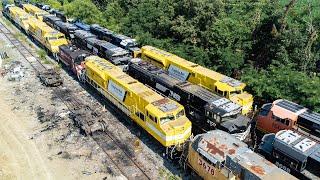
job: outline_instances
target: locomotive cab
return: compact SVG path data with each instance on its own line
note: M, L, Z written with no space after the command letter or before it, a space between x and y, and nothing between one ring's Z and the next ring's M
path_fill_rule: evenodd
M44 36L49 47L49 50L54 54L58 53L59 49L59 46L68 44L66 39L65 38L64 34L61 34L63 33L53 31L53 32L46 33L46 35Z
M279 100L273 103L273 104L269 103L263 105L256 119L256 129L258 130L258 134L261 136L266 133L276 133L281 130L288 129L293 129L296 124L298 116L295 111L290 111L292 110L285 108L291 106L289 101L285 101ZM301 109L304 107L297 106L298 107L296 108Z
M270 103L263 105L261 110L259 114L256 119L256 123L257 135L262 135L266 133L276 133L281 130L287 129L291 129L296 130L302 133L310 136L314 139L318 139L319 141L320 135L320 114L312 111L302 106L284 99L280 99L273 102L272 104Z
M207 123L211 126L217 127L217 128L225 131L231 134L242 133L246 131L250 122L250 119L242 115L241 114L241 108L238 104L232 103L228 100L224 98L219 99L221 100L217 100L212 102L205 105L205 119L207 119ZM221 108L222 103L224 106L224 108Z
M86 57L90 55L91 54L87 51L79 49L77 47L70 45L61 45L63 46L59 46L58 61L61 61L72 70L74 74L76 74L79 79L83 73L84 67L84 62Z
M154 102L146 106L146 112L147 126L153 131L161 138L161 142L167 147L178 145L182 145L185 141L185 140L189 138L191 134L191 123L186 116L183 106L167 98L165 98ZM181 146L178 146L179 150L180 150ZM141 112L140 115L141 117Z

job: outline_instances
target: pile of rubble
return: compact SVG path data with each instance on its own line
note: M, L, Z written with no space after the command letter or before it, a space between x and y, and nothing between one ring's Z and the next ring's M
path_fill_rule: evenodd
M4 77L6 76L9 81L19 81L24 77L24 73L23 66L20 61L13 61L8 64L4 65L4 67L0 70L1 72L1 76Z

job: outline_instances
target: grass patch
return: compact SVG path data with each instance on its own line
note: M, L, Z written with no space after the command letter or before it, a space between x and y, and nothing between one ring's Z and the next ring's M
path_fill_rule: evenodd
M49 61L46 57L44 61L41 61L45 64L52 64L51 61Z
M38 50L37 49L37 54L38 54L41 60L45 60L46 58L46 52L42 49Z
M159 170L159 176L162 180L162 178L168 180L180 180L182 179L178 176L174 175L170 172L169 172L166 170L162 168Z
M10 22L12 21L10 21L4 17L5 18L2 18L5 25L12 28L13 26L14 25Z
M19 40L22 41L26 42L27 40L26 36L23 34L19 32L12 35L14 36L14 37Z
M39 49L38 51L37 49L37 53L40 59L43 64L52 64L52 62L51 61L47 59L47 54L43 49Z
M47 55L45 51L42 49L38 50L37 49L37 53L42 63L47 64L51 64L51 62L47 59L46 55Z

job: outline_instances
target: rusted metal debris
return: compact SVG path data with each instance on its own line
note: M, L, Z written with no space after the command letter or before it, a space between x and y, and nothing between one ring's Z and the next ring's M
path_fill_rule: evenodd
M80 128L81 132L83 132L87 135L91 135L93 132L98 131L103 131L105 130L107 125L106 124L103 120L96 120L99 115L95 113L91 109L89 106L84 106L77 109L76 109L72 112L69 114L70 118L74 121L75 125Z
M37 75L42 83L46 86L56 87L62 85L63 83L62 79L60 75L56 70L52 69L48 69L44 71L38 73Z

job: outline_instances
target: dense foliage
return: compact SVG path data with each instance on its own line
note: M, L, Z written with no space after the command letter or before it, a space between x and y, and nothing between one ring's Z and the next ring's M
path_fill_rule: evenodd
M235 78L240 79L248 84L248 91L254 95L258 103L269 101L279 98L285 98L307 106L320 112L320 80L319 76L320 52L319 30L320 24L320 1L315 0L298 1L294 0L182 0L65 0L58 4L58 0L48 0L47 2L64 11L69 16L82 19L89 23L98 23L114 31L135 37L142 44L147 44L162 48L190 60Z

